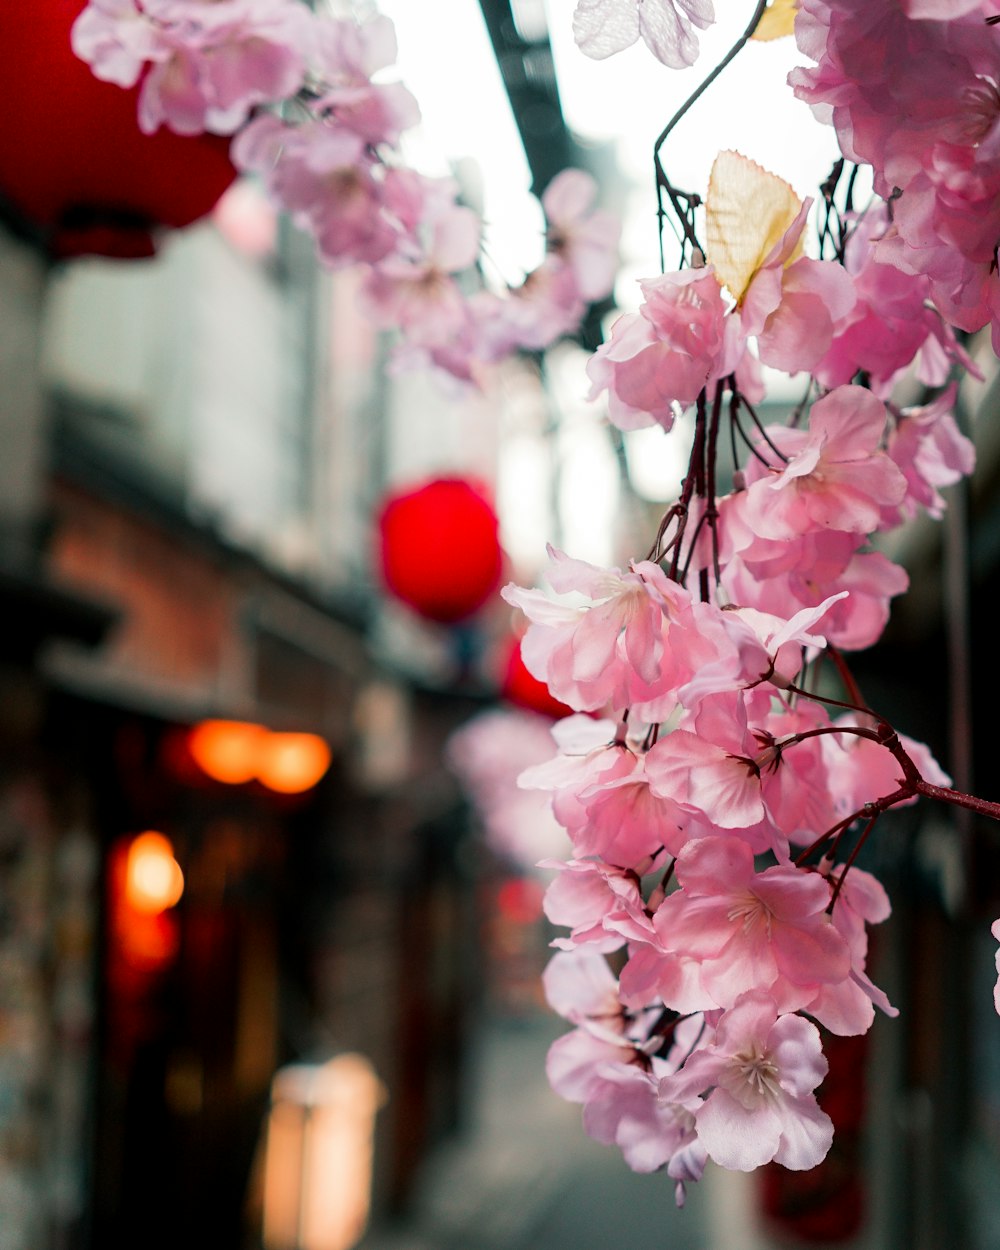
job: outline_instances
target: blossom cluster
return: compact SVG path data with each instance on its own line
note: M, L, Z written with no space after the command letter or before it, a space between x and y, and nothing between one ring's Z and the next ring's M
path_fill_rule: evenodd
M529 619L521 650L530 671L575 712L553 728L558 755L522 773L521 786L546 792L574 850L547 890L546 914L566 931L545 976L549 1003L575 1027L552 1047L547 1070L556 1092L583 1105L587 1132L618 1147L636 1171L666 1170L682 1193L707 1162L747 1172L772 1159L793 1170L813 1168L828 1152L834 1127L815 1097L826 1070L820 1030L849 1037L868 1031L878 1010L896 1013L867 970L868 928L890 915L887 893L855 860L883 812L926 795L999 813L997 806L957 794L926 747L903 736L865 704L843 655L877 642L907 575L878 548L878 536L923 513L938 518L945 508L941 489L972 471L975 451L954 420L958 373L976 369L952 328L976 329L992 316L984 295L974 316L955 315L961 296L941 283L967 271L926 244L928 264L907 259L900 210L912 190L922 228L962 210L946 186L926 111L907 142L907 121L891 129L899 99L867 47L869 83L830 86L829 49L869 42L876 9L887 23L911 22L898 5L803 0L798 32L822 67L795 75L798 91L831 100L847 158L876 162L872 133L895 158L869 206L836 199L843 162L822 191L822 254L807 257L802 243L810 209L783 182L732 151L719 155L705 196L703 246L692 217L682 221L691 265L641 282L641 307L620 317L588 366L593 391L617 427L693 425L692 453L680 496L664 516L649 553L621 568L598 568L550 548L546 591L507 586L503 596ZM762 365L801 376L803 398L785 422L764 422L756 412L765 392ZM932 176L918 170L916 129L939 161ZM907 79L928 111L926 80L916 60ZM951 253L976 246L954 217ZM923 387L918 404L898 400L904 377ZM984 132L966 145L974 164L987 161ZM724 483L720 440L733 448ZM878 125L862 106L883 107Z
M400 360L429 366L464 381L475 381L483 367L518 350L540 350L577 329L589 305L609 295L615 272L619 224L611 214L595 210L596 183L581 170L563 171L547 187L541 201L548 222L545 259L518 286L486 285L476 271L482 224L452 179L426 177L404 164L399 148L401 135L419 121L419 106L404 84L380 80L397 58L392 22L379 14L362 21L315 12L301 0L89 0L73 27L73 48L97 76L127 88L139 84L138 119L147 134L164 124L180 134L232 134L231 156L238 169L261 177L277 205L314 239L319 257L329 266L364 265L362 305L378 325L400 332Z
M851 159L872 166L876 190L891 207L891 223L878 243L877 256L903 273L924 276L936 306L952 324L971 332L991 323L994 349L1000 348L1000 282L996 268L1000 230L1000 32L995 29L995 6L979 0L935 0L918 4L887 0L803 0L795 31L800 47L817 65L795 71L790 78L796 94L836 127L841 150Z

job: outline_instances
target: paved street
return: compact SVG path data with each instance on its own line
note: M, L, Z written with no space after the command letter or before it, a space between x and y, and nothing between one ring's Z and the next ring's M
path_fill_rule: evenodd
M692 1189L684 1211L674 1208L672 1182L663 1175L637 1176L624 1165L618 1152L588 1140L580 1124L580 1110L554 1097L545 1080L543 1066L547 1045L563 1028L562 1022L542 1017L525 1021L497 1021L485 1028L477 1054L474 1109L469 1130L437 1151L425 1173L411 1219L395 1228L372 1230L360 1250L646 1250L765 1250L747 1226L744 1178L713 1173Z

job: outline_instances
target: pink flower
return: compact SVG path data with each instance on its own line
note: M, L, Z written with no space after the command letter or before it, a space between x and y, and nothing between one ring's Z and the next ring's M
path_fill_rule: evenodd
M652 938L652 926L647 917L635 874L589 859L564 862L542 860L541 867L557 868L558 872L547 888L544 901L545 914L551 923L571 929L570 938L556 938L553 944L567 951L584 944L597 951L611 951L619 949L628 937L638 933L641 938Z
M194 134L206 131L228 135L241 127L255 104L281 100L296 94L305 76L305 54L313 29L313 14L297 0L193 0L147 0L145 8L161 28L153 65L143 81L139 103L139 125L144 132L151 133L164 123L180 134Z
M945 502L938 489L953 484L971 473L975 464L975 446L960 432L952 414L957 388L953 384L927 406L903 409L888 440L887 452L903 473L907 484L907 493L897 509L888 510L886 522L899 522L914 517L921 507L937 520L944 514Z
M824 984L838 984L851 974L851 958L846 944L825 912L830 900L830 886L819 874L787 865L755 872L753 851L740 838L714 835L689 842L677 858L676 876L681 888L668 895L654 914L653 925L665 949L696 963L704 998L700 1008L731 1007L745 990L765 990L783 1011L797 1010L810 1002ZM665 1004L687 1012L694 1009L689 999L676 1003L664 994Z
M692 404L711 378L733 370L736 360L722 359L726 342L726 310L719 281L710 267L668 274L639 283L646 299L637 314L625 314L614 323L609 340L602 345L588 363L587 372L593 384L590 399L608 390L610 420L621 429L632 429L657 423L670 430L678 408Z
M618 264L618 244L621 228L621 222L611 213L591 210L597 191L597 184L589 174L577 169L566 169L552 179L542 196L542 204L548 223L547 250L565 262L573 272L580 294L588 303L603 298L611 292Z
M331 265L380 261L395 247L399 233L383 208L383 191L375 175L377 167L366 153L364 141L355 133L315 120L293 128L271 115L260 115L243 128L234 141L230 154L239 168L260 174L277 203L292 215L297 225L314 235L320 256Z
M546 796L538 792L522 790L515 783L518 773L526 766L546 756L551 750L550 723L546 717L519 710L496 709L477 715L453 732L446 743L446 763L455 772L476 806L488 844L499 855L526 869L532 870L542 856L566 853L566 832L557 824Z
M560 952L553 956L543 973L543 985L548 1003L558 1014L575 1024L581 1024L590 1019L602 1022L602 1028L617 1043L624 1030L624 1015L617 994L617 983L605 959L592 948L582 948L577 950Z
M837 325L830 349L811 371L827 389L850 382L859 371L865 373L874 392L885 399L891 391L894 379L920 353L931 360L944 359L944 375L922 363L921 378L930 384L942 383L952 360L959 360L977 372L956 341L954 333L930 304L930 281L923 275L907 272L878 255L877 246L890 227L887 208L879 203L857 217L850 226L844 265L854 278L856 302L849 314Z
M506 601L523 610L531 623L522 641L522 655L529 671L548 686L557 699L581 711L598 710L610 704L615 710L633 706L639 715L657 719L674 704L673 691L689 679L705 655L705 645L691 626L690 594L667 578L656 563L637 562L629 572L602 569L549 548L551 567L547 577L554 591L564 596L575 595L576 603L555 601L540 592L509 585L501 592Z
M697 40L691 26L704 30L715 20L712 0L579 0L573 18L574 38L583 53L595 59L603 59L629 47L641 37L656 57L667 66L677 69L693 64L698 54Z
M708 1091L704 1103L693 1112L698 1140L713 1160L730 1170L751 1171L772 1159L793 1170L808 1170L824 1159L833 1138L833 1123L819 1107L812 1093L828 1071L816 1027L797 1015L779 1015L775 1001L768 994L753 990L740 996L719 1021L713 1041L693 1052L679 1072L660 1080L660 1098L669 1102L683 1102Z
M157 29L146 14L139 10L135 0L89 0L74 22L71 32L71 40L74 53L89 64L96 77L126 88L133 86L138 80L145 63L158 55L159 41Z
M789 78L797 94L836 127L842 151L850 159L872 164L876 192L893 203L893 227L876 246L876 256L908 273L926 275L934 301L947 320L970 332L993 320L995 347L1000 343L1000 289L993 255L1000 232L1000 94L1000 69L994 40L983 38L983 12L977 3L899 5L886 0L859 5L853 0L803 0L795 29L801 49L818 62L815 68L795 70Z
M584 1127L589 1136L602 1143L618 1145L628 1166L635 1172L650 1173L665 1167L667 1174L677 1181L677 1205L683 1205L683 1182L700 1180L706 1160L706 1150L696 1137L694 1111L701 1101L689 1098L686 1103L664 1098L661 1084L653 1073L634 1066L603 1069L604 1082L597 1095L589 1099L584 1109Z
M744 334L757 337L759 357L764 364L792 373L811 369L829 348L836 328L853 308L855 301L854 284L848 272L837 264L803 257L793 260L812 201L807 199L803 203L795 220L756 271L741 301L739 314Z
M823 529L784 543L758 539L738 556L731 558L723 569L723 583L733 602L767 612L790 611L797 605L818 605L831 591L846 592L846 597L830 604L822 619L823 636L828 642L844 650L857 650L873 645L881 635L888 619L890 598L905 591L909 583L906 572L880 552L859 550L859 535Z
M421 225L426 236L422 250L414 256L391 255L371 269L362 286L362 305L375 323L383 327L398 327L414 345L423 346L445 344L461 331L469 316L464 294L452 275L472 266L479 252L480 220L471 209L449 202L441 203L432 195L427 198L426 214Z
M574 268L555 253L548 255L538 267L529 273L521 285L512 289L507 297L498 303L495 312L497 324L489 329L489 336L495 344L494 358L506 354L515 346L533 350L542 350L578 327L586 306Z
M845 386L836 388L812 405L808 432L773 427L769 432L787 459L782 469L751 483L745 505L746 520L755 532L767 538L788 540L817 529L827 528L854 533L868 533L878 527L882 509L901 502L907 485L899 469L879 447L885 432L887 414L883 403L861 387Z
M715 695L705 699L689 724L692 729L678 728L659 740L646 757L652 793L667 797L695 818L688 821L688 837L732 829L757 852L769 849L787 857L787 838L812 827L830 811L819 743L814 737L786 746L796 733L814 728L822 712L771 714L759 721L749 722L742 695Z
M867 803L888 795L900 787L901 767L889 750L868 738L846 732L824 737L823 746L831 792L836 797L836 816L842 817L859 810ZM951 779L940 767L927 746L899 733L899 741L913 760L924 779L934 785L949 786ZM864 728L864 717L844 716L834 723L840 726L856 725L861 721ZM916 802L916 797L900 801L899 807Z
M369 144L397 144L401 132L417 124L421 113L411 92L399 83L375 84L371 80L376 73L394 64L398 55L395 32L390 19L377 14L362 22L329 18L317 24L312 50L318 73L325 83L315 107L319 114L330 113L339 124L356 132Z
M996 966L998 974L998 978L996 986L994 990L994 1002L997 1013L1000 1014L1000 950L998 950L996 957ZM1000 941L1000 918L991 925L991 932L995 940Z
M875 877L853 866L843 880L832 914L834 926L843 937L851 953L852 968L850 977L837 984L824 986L805 1009L832 1032L842 1036L861 1035L873 1024L875 1005L890 1016L899 1015L882 990L872 983L865 972L868 946L866 925L884 922L890 914L891 907L885 890ZM830 874L832 880L839 880L844 871L844 865L838 865Z

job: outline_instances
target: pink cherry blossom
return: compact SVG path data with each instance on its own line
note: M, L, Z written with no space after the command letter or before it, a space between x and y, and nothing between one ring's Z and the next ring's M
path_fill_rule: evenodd
M375 163L366 155L364 142L358 135L314 119L294 128L271 115L260 115L241 130L232 147L233 161L242 169L260 174L275 199L291 212L296 223L314 236L320 256L331 265L380 261L396 246L398 231L383 209L383 197Z
M792 259L804 229L812 201L807 199L802 205L796 218L756 271L741 301L740 316L744 333L757 338L759 357L763 363L792 373L813 368L828 350L836 330L855 305L854 284L848 272L837 264L803 257Z
M317 74L324 84L315 106L318 113L331 116L341 125L356 132L368 143L396 145L402 132L417 124L420 115L417 102L407 88L398 83L372 83L373 76L395 63L397 55L396 35L391 21L383 15L374 15L362 22L331 19L318 23L311 53Z
M599 951L619 950L629 936L637 936L641 940L653 940L652 926L647 916L635 873L604 864L594 859L565 861L542 861L541 866L557 869L557 874L547 888L544 900L545 914L552 923L570 928L570 938L556 938L553 944L561 949L570 950L583 944Z
M788 838L825 820L833 810L826 796L826 772L817 738L792 741L799 732L810 731L826 720L819 708L793 712L771 713L759 721L749 721L743 697L737 694L711 696L703 700L695 716L657 742L647 755L646 766L653 794L668 798L692 815L687 830L688 837L732 829L758 853L770 849L786 857Z
M489 330L500 354L506 354L515 346L531 350L541 350L577 328L587 305L573 267L556 254L549 254L542 263L528 274L522 284L511 289L505 299L496 308L497 325Z
M816 68L795 70L789 78L797 94L812 104L817 114L835 125L842 151L851 159L872 164L877 193L893 202L893 225L876 247L876 255L908 273L926 275L935 304L949 322L971 332L992 320L995 347L999 341L1000 287L993 254L1000 235L997 90L998 66L994 40L983 38L983 13L978 6L955 5L944 21L944 5L902 7L887 0L859 6L851 0L803 0L796 30L800 48L817 62Z
M900 503L906 491L905 478L880 447L886 429L887 409L875 396L859 387L843 386L830 392L812 406L808 431L772 429L774 440L787 460L781 469L755 481L749 488L745 506L748 523L761 536L785 540L816 529L827 528L865 534L877 528L882 508Z
M148 134L164 124L181 134L232 133L244 123L254 105L294 96L305 78L305 55L313 30L312 13L298 0L214 0L209 5L200 0L146 0L145 11L157 22L159 37L152 66L143 80L139 103L139 125Z
M719 1020L714 1039L694 1052L679 1072L660 1080L660 1098L672 1102L683 1102L697 1095L708 1095L693 1114L698 1139L710 1158L729 1170L751 1171L772 1159L795 1171L813 1168L825 1157L833 1139L833 1124L817 1104L813 1092L828 1070L816 1027L798 1015L780 1015L775 1002L768 994L751 990L741 996Z
M546 756L551 751L550 723L546 717L520 710L494 709L472 718L451 734L446 745L445 758L474 803L488 843L499 856L531 871L543 856L563 854L568 850L565 832L555 819L543 793L518 789L515 778L525 767Z
M866 972L868 946L867 925L881 923L890 916L891 906L884 888L871 874L852 866L849 871L839 864L829 875L840 884L832 915L834 926L843 937L851 953L851 976L838 984L822 986L813 1001L804 1009L817 1018L832 1032L842 1036L860 1035L870 1028L874 1018L874 1007L878 1006L888 1016L899 1015L883 991L873 984Z
M428 197L428 207L421 223L427 236L425 245L418 255L391 255L371 268L362 288L362 306L377 325L402 329L410 342L418 346L445 344L463 328L469 315L467 302L453 275L472 266L478 254L481 222L472 210L453 203L443 203L433 207L433 197Z
M700 1008L731 1007L743 992L752 988L768 992L783 1012L798 1009L811 1001L823 985L841 983L851 972L850 952L826 912L831 896L828 883L817 873L781 865L756 873L752 849L738 837L716 836L689 841L677 859L675 874L682 888L668 894L655 913L653 923L665 949L695 962L704 997ZM675 1003L665 994L665 1004L687 1012L693 1009L689 999Z
M899 787L901 776L900 764L886 747L870 739L849 733L824 736L823 745L831 791L834 796L837 815L842 817L861 809L865 804L892 793ZM924 778L933 785L950 786L950 779L925 745L899 732L899 741ZM859 725L869 728L859 716L843 716L833 723L838 726ZM899 806L910 804L916 799L904 799Z
M620 709L633 706L641 717L651 708L668 709L674 702L673 692L692 675L705 652L704 643L690 626L690 599L686 590L668 580L659 566L647 561L634 564L629 572L599 568L550 548L549 584L559 595L575 595L578 607L567 599L556 601L539 592L508 585L501 593L509 603L522 609L531 623L522 641L522 655L530 673L547 684L557 699L581 711L599 710L607 705Z
M96 77L127 88L135 85L147 61L154 59L160 48L157 28L137 5L136 0L90 0L75 19L71 32L71 42L74 53L89 64Z
M972 472L975 462L975 447L960 431L952 414L958 390L954 385L949 387L935 400L924 406L906 409L901 412L889 437L886 452L903 473L907 484L907 491L897 510L889 510L883 523L911 519L921 508L937 520L944 514L945 502L938 489L955 483Z
M848 382L861 371L876 394L887 399L897 376L921 353L920 378L934 386L944 381L951 363L957 361L976 374L975 366L959 346L953 332L930 302L930 282L924 275L908 272L879 258L877 246L890 230L888 208L879 201L851 221L843 264L854 279L855 305L836 327L832 344L824 356L812 369L813 376L829 389Z
M566 169L552 179L542 196L542 204L548 224L547 251L565 262L573 272L580 295L588 302L604 298L611 292L618 264L618 243L621 230L620 219L608 212L594 211L592 206L597 193L597 184L590 175L579 169Z
M588 1135L600 1142L618 1145L627 1164L635 1172L648 1173L664 1168L669 1176L679 1182L676 1192L678 1205L683 1205L683 1182L700 1180L707 1157L704 1145L698 1141L695 1130L695 1111L701 1102L695 1097L683 1101L665 1098L655 1070L647 1072L637 1067L618 1066L603 1070L604 1082L597 1096L589 1098L584 1109L583 1123Z
M667 66L677 69L693 64L699 48L691 27L704 30L714 22L713 0L578 0L573 20L574 37L582 52L595 59L603 59L629 47L641 37L653 54Z
M650 790L642 756L629 749L626 745L612 742L583 756L562 757L524 772L519 781L519 785L554 789L553 812L567 830L578 855L599 855L608 863L625 867L637 867L667 848L674 854L686 839L675 806L656 797Z
M589 361L587 371L592 383L591 400L607 390L610 420L624 430L658 423L669 431L679 408L692 404L713 376L732 371L736 363L735 353L727 353L726 308L718 279L711 267L666 274L640 283L645 299L637 314L625 314L613 325L610 338Z
M881 635L888 619L890 598L904 592L909 584L906 572L879 551L859 550L859 536L831 530L815 531L781 544L756 538L746 526L748 546L738 555L728 560L723 570L723 583L733 602L773 613L779 606L787 612L797 605L813 605L825 600L831 590L847 595L829 605L822 619L823 638L843 650L857 650L873 645ZM738 496L732 507L739 508L744 497Z
M998 974L998 978L997 983L994 989L994 1002L997 1013L1000 1014L1000 950L997 951L996 958L996 966ZM1000 918L991 925L991 932L995 940L1000 941Z

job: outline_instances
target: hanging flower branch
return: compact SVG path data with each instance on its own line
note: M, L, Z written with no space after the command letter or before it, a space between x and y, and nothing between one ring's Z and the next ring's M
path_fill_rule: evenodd
M375 82L374 77L395 64L396 42L391 21L379 15L362 22L312 12L301 0L89 0L73 27L73 48L97 76L127 88L139 83L139 125L147 134L164 125L186 136L206 131L234 136L230 155L238 168L261 177L278 206L315 239L318 255L329 267L366 266L363 305L379 326L399 330L403 363L427 364L465 381L474 381L482 367L521 350L540 350L577 330L589 304L609 295L615 272L619 224L610 214L594 210L596 183L580 170L565 171L552 180L541 199L548 223L545 260L514 288L467 280L480 256L482 222L472 210L458 203L459 188L452 180L427 178L404 164L399 149L401 135L420 120L417 103L403 84Z
M560 1095L583 1104L587 1132L619 1147L634 1170L666 1169L682 1194L709 1160L745 1172L771 1161L806 1170L826 1157L834 1127L813 1094L827 1070L817 1024L840 1036L866 1033L877 1009L897 1013L866 972L867 928L890 915L884 887L855 861L887 810L927 797L1000 819L1000 805L956 792L926 747L904 736L864 702L844 655L877 641L907 574L873 546L873 538L922 512L942 516L941 488L973 470L974 451L952 417L959 371L977 372L951 327L974 332L989 323L1000 343L997 194L1000 49L978 2L921 4L919 21L892 0L804 0L794 30L817 67L792 73L794 90L836 126L844 156L820 191L819 258L803 249L812 202L738 152L719 154L704 197L672 185L661 156L673 127L767 18L769 37L790 28L791 5L759 2L743 36L662 131L654 155L661 233L668 212L677 217L682 269L643 281L640 311L622 316L589 364L593 397L606 396L609 419L621 429L692 422L692 453L679 498L666 510L647 556L623 569L598 569L550 548L549 591L504 589L530 622L521 649L528 668L577 713L558 728L559 755L522 775L521 785L548 791L576 852L547 891L548 918L569 929L545 976L550 1003L576 1027L551 1049L548 1076ZM709 5L580 0L574 28L582 51L603 58L641 37L666 65L689 64L697 52L690 28L712 20ZM805 397L786 424L764 424L762 364L810 379ZM894 383L912 369L933 396L917 408L894 403ZM848 161L872 164L877 197L859 208ZM822 668L841 697L817 694L810 672ZM720 481L721 445L732 449L732 484ZM604 957L617 951L617 979Z

